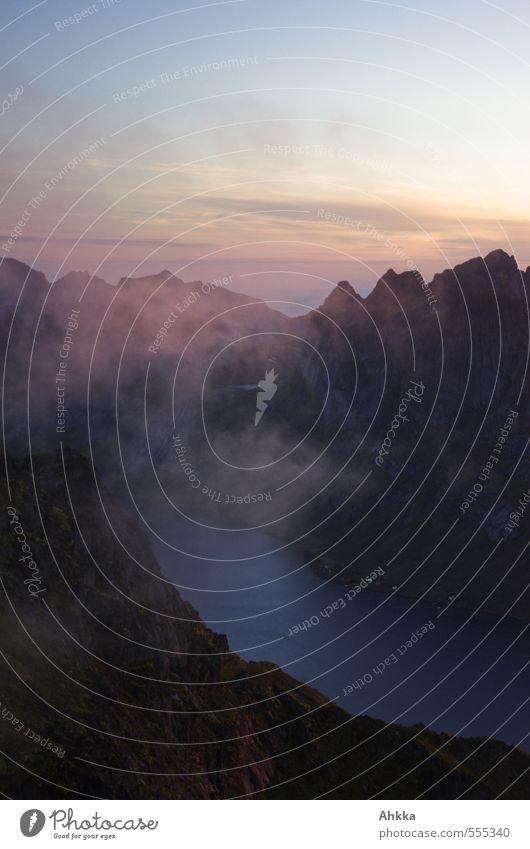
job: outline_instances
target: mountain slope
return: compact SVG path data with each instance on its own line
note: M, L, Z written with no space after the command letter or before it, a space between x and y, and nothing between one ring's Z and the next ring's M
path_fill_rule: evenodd
M69 449L63 454L35 456L31 464L7 457L11 498L2 491L1 535L2 541L0 632L3 671L0 778L3 791L13 798L73 798L87 795L108 798L222 798L240 796L311 798L325 793L336 798L414 798L421 794L431 798L491 798L506 792L506 798L522 798L529 793L530 756L493 741L455 739L419 728L407 729L362 717L352 717L268 663L247 663L231 653L224 637L208 630L174 588L163 581L144 537L102 488L98 494L90 463ZM34 565L20 561L22 543L29 546ZM57 754L36 741L35 734L54 744ZM127 542L128 554L119 545L112 529ZM34 584L23 583L30 571Z

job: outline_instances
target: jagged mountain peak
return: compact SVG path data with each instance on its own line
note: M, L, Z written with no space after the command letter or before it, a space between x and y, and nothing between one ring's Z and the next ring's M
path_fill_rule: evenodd
M394 304L396 296L401 302L404 299L416 298L418 294L422 295L422 285L424 281L418 270L408 270L398 273L393 268L389 268L377 282L373 289L366 298L366 302L369 307L376 307L385 304Z
M468 272L482 274L487 271L493 274L502 272L509 273L517 272L518 268L516 258L500 248L492 251L483 257L477 256L455 266L454 269L455 274L462 274Z
M525 273L519 269L515 257L502 249L497 249L484 256L475 257L455 266L454 269L449 268L434 276L432 284L442 302L447 304L458 301L463 295L467 298L482 299L495 291L495 296L501 301L509 302L520 301L524 299Z
M108 286L110 285L104 279L92 274L86 270L81 271L75 270L69 272L57 280L55 284L65 284L71 286L86 286L89 282L92 286L93 284Z
M46 278L44 274L26 263L11 257L3 256L0 259L0 268L3 273L22 282L31 275L36 280L42 283L47 283Z
M335 287L325 299L320 309L322 312L329 313L342 313L346 310L350 309L353 303L358 300L360 296L356 292L348 281L344 280L337 283Z
M163 270L153 274L137 277L125 276L120 278L118 285L126 284L138 286L145 285L145 284L159 286L161 283L170 282L174 284L181 284L184 282L179 278L175 277L171 271Z

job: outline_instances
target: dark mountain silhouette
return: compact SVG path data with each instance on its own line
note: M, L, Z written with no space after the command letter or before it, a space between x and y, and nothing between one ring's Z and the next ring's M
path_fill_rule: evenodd
M38 272L10 258L0 263L1 331L4 346L11 327L5 374L6 445L12 453L56 449L59 441L92 456L110 488L126 504L131 492L153 492L154 509L168 507L158 491L160 481L173 501L193 511L198 520L236 527L266 522L268 531L286 541L297 539L317 568L351 582L381 564L386 568L375 589L462 605L497 615L529 616L525 514L511 520L529 487L527 452L529 409L528 371L530 270L520 271L513 257L499 250L438 273L429 284L415 271L388 271L365 299L344 281L335 287L318 310L290 319L258 300L197 282L186 283L166 272L151 277L124 279L117 287L75 272L51 284ZM181 435L200 479L213 489L236 493L272 490L274 499L255 508L233 504L223 511L188 485L176 466L171 437ZM54 378L70 309L79 309L79 324L68 357L66 428L58 434ZM258 428L254 426L257 395L233 387L256 384L271 367L278 375L278 390Z

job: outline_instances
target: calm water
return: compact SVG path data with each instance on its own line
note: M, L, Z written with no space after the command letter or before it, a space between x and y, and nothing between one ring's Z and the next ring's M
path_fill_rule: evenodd
M156 540L153 545L164 575L169 578L213 630L226 634L232 649L248 660L272 660L294 677L318 689L347 710L405 724L422 723L432 728L470 736L492 736L530 748L528 695L529 691L529 638L524 623L479 618L453 608L444 613L434 605L414 602L365 590L349 599L346 587L334 582L323 583L299 556L284 552L265 554L281 544L261 534L207 533L201 529L174 523L159 532L167 542L208 559L195 559L172 550ZM308 620L314 624L296 633L294 627ZM408 648L406 642L414 632L421 632ZM364 678L362 685L350 686ZM328 607L329 617L321 615Z

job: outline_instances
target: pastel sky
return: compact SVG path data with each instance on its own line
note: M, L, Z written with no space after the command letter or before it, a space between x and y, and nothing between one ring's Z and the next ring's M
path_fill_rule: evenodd
M524 267L530 264L528 147L530 116L528 108L530 8L524 0L496 3L479 0L397 3L378 0L192 2L118 0L10 0L0 11L2 54L1 178L0 237L4 245L22 216L25 220L8 253L54 275L87 268L112 282L127 274L146 274L167 268L187 280L233 275L233 289L315 306L337 280L346 279L365 294L388 267L416 266L425 275L502 246Z

